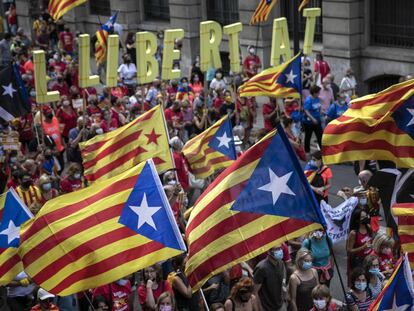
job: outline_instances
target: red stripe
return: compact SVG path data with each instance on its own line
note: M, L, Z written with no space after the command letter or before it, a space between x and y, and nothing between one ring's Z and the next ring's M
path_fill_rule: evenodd
M224 250L213 255L195 269L188 277L190 284L193 286L213 271L219 268L231 263L240 258L277 239L292 233L310 224L307 222L299 220L288 219L271 227L247 239L243 240L236 244ZM190 247L190 258L194 255Z
M57 286L49 291L53 293L58 293L62 291L66 288L70 286L74 283L80 280L96 276L107 271L109 271L121 265L137 259L144 256L157 251L165 247L161 244L152 240L151 242L146 244L135 247L116 254L108 258L97 263L84 268L77 271L69 276L57 285ZM137 270L144 268L145 267L136 266ZM96 286L103 285L105 284L96 284Z
M26 240L40 231L50 224L60 219L70 216L74 213L78 212L83 209L88 207L99 200L106 197L126 190L134 186L139 175L133 176L117 181L103 189L97 193L77 203L68 205L64 207L49 213L46 215L41 217L34 221L27 231L22 234L21 239L22 243ZM39 220L45 218L43 217L47 217L47 222L40 222ZM65 196L60 196L59 198L53 200L60 200ZM72 196L75 194L66 194Z
M58 232L51 232L51 236L43 240L36 246L27 252L22 258L23 262L27 266L31 264L39 258L43 256L45 253L63 242L67 239L94 226L96 226L103 222L107 221L120 215L125 204L124 202L96 212L92 215L81 218L81 215L76 215L76 219L73 219L74 223L64 228ZM41 222L47 225L52 224L50 225L53 229L53 224L46 215L37 219L37 222ZM56 226L60 229L59 225Z
M262 75L261 75L254 77L247 81L245 85L247 85L251 83L258 83L264 81L270 80L273 81L280 76L280 72L273 72L268 74Z
M64 5L59 8L59 10L60 12L65 11L66 8L71 5L77 3L77 5L78 5L82 4L80 2L82 1L78 0L69 0L65 1Z
M399 158L412 158L414 154L414 140L413 142L413 146L397 146L393 145L386 141L387 137L384 137L384 140L373 140L368 142L362 143L351 141L346 141L342 143L333 145L323 146L322 148L324 156L334 155L348 151L359 151L364 152L368 151L375 152L375 150L385 150L391 153L394 157Z
M85 175L85 178L89 181L93 181L97 180L108 173L109 172L117 168L128 161L132 159L136 158L143 153L148 151L141 147L137 147L117 158L117 159L110 163L94 171L94 173L89 174ZM143 161L145 159L136 159L135 163L130 165L132 166L131 167ZM147 160L149 157L148 155Z
M401 208L414 209L414 202L408 202L406 203L397 203L393 204L392 208Z
M216 158L210 159L204 167L199 169L192 169L192 173L193 171L194 175L198 175L209 171L211 168L211 167L220 163L226 162L230 160L232 160L226 156L221 156Z
M376 131L380 131L384 130L397 135L408 135L399 129L394 121L386 121L382 122L375 126L369 126L364 123L360 122L347 123L335 124L328 124L324 130L324 134L332 134L337 135L342 134L346 134L353 131L362 132L366 134L372 134L376 132Z
M206 156L216 151L216 150L213 149L209 147L203 152L204 156L193 162L191 162L192 158L192 156L186 155L189 164L191 165L200 164L198 163L203 163L205 160ZM193 152L191 155L194 154Z
M4 276L7 273L19 262L20 262L20 258L17 253L4 262L1 266L0 264L0 276Z
M185 156L189 158L189 161L192 159L190 158L198 155L204 150L202 149L209 148L208 145L208 144L213 136L215 135L216 131L212 132L214 133L208 133L212 135L206 136L203 137L203 138L196 140L190 144L185 146L184 149ZM192 151L190 152L186 151L195 143L197 143L200 145Z
M88 161L83 163L84 169L87 169L93 166L100 160L113 153L122 148L126 145L132 142L136 141L136 145L140 142L136 140L138 140L142 132L142 130L136 130L138 131L134 132L127 136L119 140L115 140L115 139L106 147L101 150L100 149L98 154ZM142 149L141 152L146 151L145 149Z
M110 244L124 239L133 236L137 234L130 229L126 227L122 227L115 230L94 238L82 244L70 251L65 253L60 257L51 263L32 277L35 279L37 284L41 284L50 278L50 276L56 274L60 271L66 266L69 265L78 259L82 258L82 257Z
M257 18L258 18L258 15L262 8L265 3L266 0L261 0L261 1L256 9L252 18L252 23L255 23Z
M52 9L49 9L49 7L51 3L49 3L48 9L50 14L55 20L58 19L58 14L59 16L61 11L62 13L66 8L74 3L79 2L81 1L77 0L61 0L59 1L53 1L54 5ZM63 4L61 7L60 5L63 3Z

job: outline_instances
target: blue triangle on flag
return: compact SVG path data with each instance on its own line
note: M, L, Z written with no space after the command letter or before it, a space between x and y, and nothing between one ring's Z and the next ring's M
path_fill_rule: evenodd
M407 134L413 139L414 139L414 95L413 95L409 98L394 111L391 115L399 129L406 133Z
M16 248L20 245L20 226L33 217L33 216L18 196L13 190L9 190L6 194L6 199L5 197L2 216L0 222L0 248L7 248L11 247Z
M288 87L293 88L298 92L300 93L302 88L301 69L301 59L300 55L299 55L295 57L281 73L276 82L276 83L281 85L284 87Z
M221 153L227 157L232 160L236 160L237 156L235 146L234 139L231 122L228 117L220 126L215 133L208 144L209 147Z
M294 218L306 221L319 223L323 222L322 218L315 199L306 181L299 164L295 166L294 161L298 161L287 147L278 130L271 142L252 174L247 184L235 201L231 208L236 211L279 216Z
M166 197L160 181L157 182L155 178L159 178L153 170L148 162L147 162L138 177L133 189L130 194L125 204L118 222L126 226L137 233L162 244L167 247L185 251L185 247L170 206Z

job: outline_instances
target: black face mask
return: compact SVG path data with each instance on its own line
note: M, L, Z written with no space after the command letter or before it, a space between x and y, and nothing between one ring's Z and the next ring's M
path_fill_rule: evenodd
M27 180L29 181L24 181L22 182L22 186L25 188L29 188L31 186L32 182L33 181Z
M361 220L361 224L370 224L370 219L371 218L367 217Z

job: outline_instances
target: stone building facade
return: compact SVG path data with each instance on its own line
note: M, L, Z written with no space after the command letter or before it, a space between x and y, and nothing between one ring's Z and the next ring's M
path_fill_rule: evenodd
M322 16L317 20L314 51L322 51L333 70L338 84L347 68L352 67L357 75L361 93L377 91L397 81L400 75L414 74L414 0L311 0L309 7L322 7ZM92 34L104 23L113 12L119 10L118 21L123 27L123 40L129 31L157 31L166 29L183 28L185 32L182 51L182 67L185 74L199 52L199 22L207 20L215 20L224 25L239 21L243 23L243 30L240 36L240 45L243 57L247 52L247 46L257 44L259 54L265 67L269 66L270 58L272 27L272 18L287 17L290 31L293 27L293 7L292 2L301 0L279 0L268 21L259 27L249 25L249 21L259 1L253 0L90 0L83 5L76 8L63 17L65 22L80 31ZM46 7L48 0L15 0L20 24L26 29L31 29L32 15ZM228 46L228 39L224 34L221 47L224 71L228 66L227 58ZM303 39L305 20L299 17L300 39Z

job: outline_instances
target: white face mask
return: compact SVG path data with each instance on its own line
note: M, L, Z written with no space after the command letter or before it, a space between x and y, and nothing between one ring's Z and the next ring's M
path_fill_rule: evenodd
M166 183L169 185L176 185L177 184L176 180L170 180Z
M322 299L318 300L314 299L313 302L315 306L318 310L322 310L326 308L327 302L326 304L326 300Z
M95 129L97 130L95 131L97 135L99 135L103 134L103 129L101 128L97 128L99 129Z
M74 176L75 179L80 179L81 178L81 174L79 173L75 173Z
M249 51L250 54L255 54L255 49L254 48L250 48Z
M362 205L367 205L367 198L360 198L359 200L359 204Z
M124 286L127 285L128 281L129 280L121 279L119 280L117 280L116 283L117 284L120 286Z

